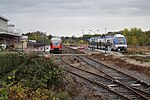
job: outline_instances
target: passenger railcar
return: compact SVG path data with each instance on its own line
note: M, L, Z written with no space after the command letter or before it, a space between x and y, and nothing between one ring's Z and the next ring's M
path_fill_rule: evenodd
M117 50L122 51L126 51L127 47L127 44L125 36L124 36L120 34L117 34L113 36L98 37L96 37L90 40L90 42L92 46L93 47L99 49L107 49L108 46L112 49L110 50L119 51Z
M50 41L50 53L54 52L58 52L61 53L62 51L62 39L59 37L52 37Z

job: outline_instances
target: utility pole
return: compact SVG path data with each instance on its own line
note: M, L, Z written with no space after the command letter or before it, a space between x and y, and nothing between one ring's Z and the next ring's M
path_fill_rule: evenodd
M44 53L45 51L45 37L46 33L43 33L44 37Z
M84 35L84 30L82 28L82 35Z
M22 53L23 51L23 44L24 42L22 40Z
M105 28L105 36L104 34L105 42L105 55L106 53L106 44L107 46L106 41L106 29L108 28Z

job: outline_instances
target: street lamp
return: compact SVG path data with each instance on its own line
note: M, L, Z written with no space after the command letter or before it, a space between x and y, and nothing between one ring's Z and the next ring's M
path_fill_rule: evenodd
M95 35L96 33L96 32L100 31L98 30L94 31L92 30L88 30L94 33Z
M43 37L44 49L44 53L45 51L45 38L46 32L40 32L42 36L43 34L42 39Z
M44 37L44 53L45 51L45 37L46 33L47 32L43 33Z

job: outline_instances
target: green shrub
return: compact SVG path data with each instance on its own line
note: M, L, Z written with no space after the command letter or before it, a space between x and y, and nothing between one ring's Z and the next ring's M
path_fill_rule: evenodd
M16 68L21 64L20 59L21 61L20 56L17 52L0 52L0 60L1 58L0 63L0 75L1 77L5 75L11 71L12 70Z
M68 93L63 91L64 92L60 92L56 94L56 98L59 98L61 100L69 100L69 96Z
M23 65L19 68L18 69L15 74L16 80L16 81L20 81L21 82L26 86L31 87L35 89L39 88L43 87L41 88L56 89L60 84L61 82L62 84L63 78L63 74L62 69L55 64L53 63L51 59L48 59L44 57L42 57L35 55L30 55L27 60L25 64L26 65Z
M68 98L68 94L65 92L60 91L62 90L61 84L63 81L63 73L61 68L55 64L53 62L51 59L31 54L32 55L25 55L19 54L15 52L1 52L0 57L0 72L1 76L5 77L5 85L2 85L2 87L0 87L0 100L6 100L10 98L17 99L42 99L40 100L44 99L55 100L53 99L61 100L65 100Z

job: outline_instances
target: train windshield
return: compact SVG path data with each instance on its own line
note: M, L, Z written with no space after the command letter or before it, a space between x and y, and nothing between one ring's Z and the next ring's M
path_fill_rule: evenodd
M125 44L125 42L124 37L118 37L118 44Z
M60 40L52 40L52 44L56 46L60 44Z

